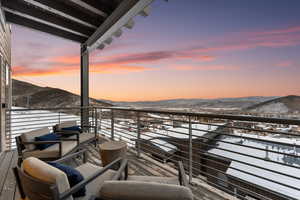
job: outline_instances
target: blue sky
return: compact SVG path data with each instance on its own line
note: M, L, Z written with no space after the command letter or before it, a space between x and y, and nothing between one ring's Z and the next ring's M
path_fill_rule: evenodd
M101 51L96 51L91 55L90 88L91 97L115 100L152 100L178 98L205 98L255 96L278 96L292 94L300 94L299 80L300 66L300 1L296 0L192 0L185 1L172 0L168 2L156 0L151 15L146 18L139 16L135 18L136 26L131 30L125 30L121 38L115 39L112 45ZM79 45L72 42L13 25L13 63L14 77L21 80L28 80L37 84L61 88L79 94Z

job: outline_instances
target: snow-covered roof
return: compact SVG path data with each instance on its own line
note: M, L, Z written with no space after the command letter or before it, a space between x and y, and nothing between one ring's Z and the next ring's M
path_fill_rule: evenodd
M188 124L184 124L180 127L174 127L166 126L166 130L164 130L158 129L154 131L157 132L160 134L165 134L166 136L170 136L182 139L188 139L189 137L189 126ZM223 125L221 124L217 124L216 126L214 126L202 124L192 124L192 131L193 139L200 137L207 133L209 131L213 131L217 130L218 126L217 125Z
M148 113L148 117L149 116L154 119L170 119L170 118L166 116L158 115L150 113Z
M299 187L300 185L300 180L259 168L238 162L241 161L254 165L286 174L295 176L300 179L300 169L294 168L293 166L300 167L300 163L299 159L294 159L295 157L285 155L272 152L267 152L263 150L254 149L249 147L235 145L222 142L218 142L217 144L220 149L214 148L207 152L232 160L230 166L225 173L251 183L256 184L273 191L281 193L294 198L300 196L300 191L269 181L273 180L283 184ZM221 141L236 143L254 147L292 154L300 155L300 149L292 147L288 145L279 145L272 142L270 137L265 137L265 139L270 139L270 142L261 142L249 139L245 139L233 137L225 137ZM291 166L287 166L259 159L258 158L264 158L281 163L289 164ZM236 170L237 169L250 173L269 179L270 180L266 180L262 178ZM285 142L290 143L297 143L300 141L295 141L291 138L289 142L285 138ZM252 156L259 157L255 158L237 154L241 152ZM224 151L229 150L234 152ZM277 140L274 137L273 140Z
M176 152L177 148L176 146L169 143L164 140L160 139L153 139L149 141L153 142L151 143L154 145L158 147L167 152L171 152L175 150Z

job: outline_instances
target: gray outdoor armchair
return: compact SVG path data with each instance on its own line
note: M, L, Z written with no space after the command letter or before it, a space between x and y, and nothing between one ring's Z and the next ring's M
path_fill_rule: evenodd
M100 190L100 199L103 200L193 200L193 194L191 190L188 186L188 184L184 170L181 161L178 164L178 177L164 177L142 176L125 176L125 180L117 181L106 181L102 186Z
M187 187L189 186L186 176L186 174L183 165L181 161L180 160L177 164L178 170L178 176L176 177L167 177L149 176L128 176L125 180L131 181L144 182L157 183L173 185L179 185Z
M58 140L52 141L36 141L35 138L41 136L48 134L51 132L49 128L45 127L46 128L42 128L24 133L21 135L16 137L16 143L18 154L19 159L18 163L21 164L21 161L29 157L34 157L39 158L43 160L55 160L71 153L75 152L79 143L78 136L76 136L73 138L63 138ZM41 150L35 146L41 144L52 144L52 145L46 148Z
M78 142L81 146L81 144L92 143L96 143L98 140L100 136L97 134L97 130L96 126L90 126L92 125L86 126L81 126L77 125L77 121L73 120L75 121L69 121L63 122L54 126L53 125L53 130L55 133L65 137L77 139L78 137ZM76 127L79 126L81 130L73 130L67 128Z
M65 200L63 199L72 200L87 200L99 198L99 192L104 182L108 180L120 180L127 166L127 159L120 158L103 168L86 162L76 168L83 176L85 179L71 188L66 174L62 171L36 158L31 157L24 160L21 168L17 167L13 169L22 199L39 200ZM67 156L54 162L57 163L61 163L77 157L85 151L81 151ZM86 188L86 196L73 198L72 195L80 190L84 185ZM110 169L117 164L119 167L118 171L112 170Z

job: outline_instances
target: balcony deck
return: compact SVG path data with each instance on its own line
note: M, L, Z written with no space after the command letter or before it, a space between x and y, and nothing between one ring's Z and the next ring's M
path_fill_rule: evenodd
M191 188L196 198L202 200L216 199L216 200L252 197L259 199L295 199L299 192L300 188L289 181L300 183L299 171L300 145L299 141L300 129L300 119L272 118L261 116L209 114L203 113L145 110L124 108L90 107L89 112L89 124L96 128L89 130L109 139L126 141L130 148L128 153L130 174L135 175L158 176L177 176L177 171L174 164L182 160L187 174L192 174L192 184ZM6 141L8 149L12 150L16 148L15 137L32 130L46 127L52 130L54 125L66 122L82 123L79 115L81 108L75 107L73 108L56 108L14 109L7 111ZM18 196L10 169L15 163L16 152L7 152L0 158L0 199L13 199ZM89 162L101 166L101 160L99 156L99 150L90 145L88 146L89 154ZM136 150L142 155L138 159Z
M17 151L5 151L0 156L0 200L20 200L20 195L16 186L16 183L12 169L17 163ZM167 170L163 170L159 167L155 165L156 160L152 160L145 155L138 159L130 150L128 154L129 164L129 175L134 175L157 176L175 176ZM198 186L192 186L191 188L193 191L196 200L223 200L228 199L228 195L222 194L222 192L216 192L211 191L207 188ZM88 162L99 165L101 163L99 155L94 147L88 147ZM76 160L73 160L73 163L69 164L77 166Z

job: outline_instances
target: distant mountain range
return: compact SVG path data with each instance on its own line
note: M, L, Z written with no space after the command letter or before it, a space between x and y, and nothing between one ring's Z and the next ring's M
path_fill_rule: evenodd
M118 106L144 107L169 108L183 108L206 109L210 109L214 110L223 109L245 109L251 106L267 101L274 99L279 97L269 97L255 96L253 97L230 98L207 99L174 99L170 100L150 101L127 102L109 102L111 103Z
M157 109L161 108L170 109L184 109L200 111L241 111L263 113L285 113L300 112L300 96L291 95L283 97L273 96L255 96L251 97L229 98L207 99L177 99L154 101L119 102L110 101L108 100L99 100L90 98L90 104L100 106L117 106L122 107L145 108L153 108ZM48 87L42 87L29 83L13 79L13 106L34 108L43 107L71 107L80 105L80 96L61 89Z
M56 88L46 87L42 87L29 83L13 79L12 82L12 90L13 98L12 96L13 106L21 107L38 108L44 107L48 108L61 107L71 107L80 106L80 96L64 90ZM90 98L90 104L100 106L112 106L111 104L98 100Z
M291 95L289 96L281 97L259 103L254 105L247 108L247 110L251 112L264 113L279 113L284 114L289 113L293 113L297 112L300 113L300 96Z

